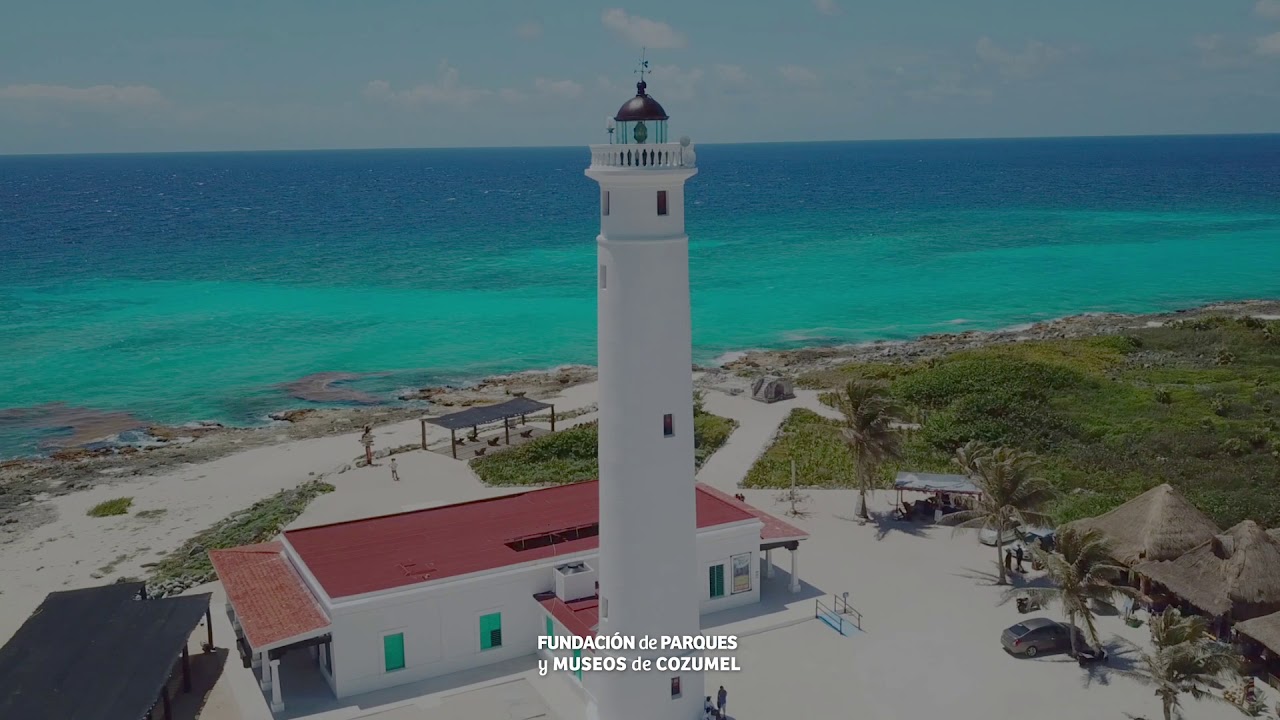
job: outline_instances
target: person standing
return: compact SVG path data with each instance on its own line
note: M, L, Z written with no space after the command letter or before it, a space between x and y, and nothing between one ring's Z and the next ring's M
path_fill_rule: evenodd
M1024 553L1023 546L1020 544L1015 547L1015 556L1017 572L1022 573L1026 572L1023 565Z
M398 474L398 467L396 459L392 458L389 464L393 481L399 482L400 478Z
M726 717L725 715L727 704L727 692L724 686L720 686L717 695L717 707L719 715L722 719Z
M373 438L371 430L371 425L365 425L360 440L365 449L365 454L366 464L370 466L373 465Z

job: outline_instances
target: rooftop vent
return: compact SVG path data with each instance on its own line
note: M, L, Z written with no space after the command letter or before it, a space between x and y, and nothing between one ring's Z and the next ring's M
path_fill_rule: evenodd
M513 550L520 552L586 538L599 536L599 522L589 524L561 529L513 539L508 541L504 544Z

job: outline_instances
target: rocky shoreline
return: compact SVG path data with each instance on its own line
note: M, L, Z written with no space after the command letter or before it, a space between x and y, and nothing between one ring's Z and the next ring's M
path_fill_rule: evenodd
M537 398L552 397L564 389L596 380L594 366L565 366L546 371L530 371L486 378L466 386L434 386L400 396L401 401L431 403L427 413L420 407L363 406L347 408L285 410L271 415L275 423L259 428L232 428L211 423L146 427L147 444L113 447L99 442L60 450L44 458L20 459L0 462L0 532L0 542L15 536L20 527L40 522L41 500L128 478L158 474L180 465L204 463L239 451L283 442L356 432L365 424L380 425L448 412L460 407L497 402L521 395ZM718 368L697 367L699 386L740 393L756 375L773 374L795 377L852 362L912 362L963 350L1005 343L1114 334L1130 329L1213 314L1280 317L1280 301L1254 300L1205 305L1197 308L1155 314L1088 314L1061 318L1024 327L985 332L974 331L923 336L914 340L798 349L749 351Z

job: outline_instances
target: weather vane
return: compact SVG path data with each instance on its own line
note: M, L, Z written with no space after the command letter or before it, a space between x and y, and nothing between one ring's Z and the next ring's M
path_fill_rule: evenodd
M644 82L644 75L650 73L648 60L645 57L647 48L642 48L642 54L640 59L638 68L634 72L641 75L641 82Z

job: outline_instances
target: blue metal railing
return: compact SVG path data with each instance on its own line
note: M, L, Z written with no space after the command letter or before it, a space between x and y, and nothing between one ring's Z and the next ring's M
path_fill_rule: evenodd
M848 604L847 597L833 595L831 606L824 604L821 598L815 600L815 617L822 620L842 635L848 635L847 630L849 626L861 631L862 614Z

